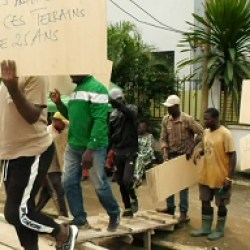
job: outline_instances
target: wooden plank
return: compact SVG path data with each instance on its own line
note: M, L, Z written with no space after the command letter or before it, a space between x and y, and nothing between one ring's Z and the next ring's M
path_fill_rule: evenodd
M147 211L145 212L139 212L138 216L137 214L136 217L137 218L145 218L149 220L160 221L158 222L163 224L163 226L162 227L155 229L159 231L164 231L173 232L175 228L175 227L178 223L178 220L173 217L173 216L161 213L159 213L155 211Z
M142 214L140 215L136 215L136 218L142 218L148 220L154 221L162 224L166 224L166 221L163 219L161 219L156 216L150 215Z
M165 224L150 220L146 220L141 218L121 219L121 225L115 232L111 232L107 231L107 225L109 220L109 216L89 216L89 220L91 227L96 225L100 230L96 230L92 228L87 230L85 229L80 229L78 236L78 243L84 243L90 241L100 240L106 238L114 238L112 237L120 238L130 244L132 243L133 239L131 234L143 233L146 231L150 232L150 234L154 234L154 230L162 228L176 224L176 220L170 219L166 220ZM47 248L53 245L53 241L49 238L41 237L41 243L45 247L40 249L50 250L50 248ZM0 226L3 225L9 229L7 230L14 230L13 227L7 224L6 223L2 214L0 214L0 219L1 223ZM65 220L57 220L59 219L55 220L59 223L61 223ZM13 231L10 235L15 234ZM101 226L100 223L105 225ZM148 212L143 212L146 213Z
M107 51L107 0L93 0L49 1L45 0L33 1L25 1L21 0L11 1L1 1L0 15L2 20L0 27L1 32L0 53L1 59L11 59L17 62L18 76L35 75L50 75L81 74L106 73ZM81 58L80 64L76 58ZM22 62L25 57L25 63Z
M141 215L144 215L149 218L152 218L157 220L164 221L164 224L176 224L178 223L178 219L176 219L176 217L165 213L161 213L154 211L149 210L145 211L140 211L134 216L137 217Z
M181 156L177 158L164 163L158 166L147 171L146 174L148 187L150 187L149 191L153 202L156 203L160 202L186 188L189 187L198 182L199 176L202 169L202 165L203 159L200 160L196 166L192 160L187 161L185 156ZM178 181L175 180L178 176Z
M143 237L144 249L147 250L151 250L151 233L149 229L148 231L144 232Z
M133 229L129 226L131 225L128 225L125 223L120 222L119 228L125 230L129 232L133 232ZM97 221L100 223L104 223L102 224L108 225L109 221L109 219L107 218L101 218Z
M80 250L107 250L109 249L99 246L98 246L89 242L87 242L78 246L76 247Z
M173 219L174 217L175 216L165 213L160 213L156 211L152 210L147 210L146 213L148 214L157 215L166 219Z

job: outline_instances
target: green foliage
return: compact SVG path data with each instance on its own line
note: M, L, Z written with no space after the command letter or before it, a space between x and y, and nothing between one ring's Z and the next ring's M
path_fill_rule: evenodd
M111 80L125 90L126 96L128 102L137 104L139 109L139 119L149 122L152 117L150 111L152 100L157 101L162 103L165 98L169 95L177 92L175 77L171 65L165 57L153 52L157 49L156 48L143 42L141 35L137 28L133 23L127 22L119 22L121 23L110 24L108 28L108 56L109 60L113 61L113 68Z
M207 71L207 85L208 83L210 88L216 79L219 79L223 85L224 91L228 94L233 93L235 103L238 107L238 93L241 89L242 79L250 77L250 63L249 59L250 43L250 2L247 0L211 0L206 7L205 13L206 19L200 16L193 14L194 17L198 24L188 23L190 25L191 31L184 34L183 39L180 43L180 46L185 46L189 47L190 44L198 45L202 47L206 44L211 44L211 52L209 56L202 55L191 60L187 59L183 61L179 64L179 68L189 65L195 64L199 62L203 63L205 59L208 60L207 68L202 70ZM211 28L211 33L206 32L206 28Z

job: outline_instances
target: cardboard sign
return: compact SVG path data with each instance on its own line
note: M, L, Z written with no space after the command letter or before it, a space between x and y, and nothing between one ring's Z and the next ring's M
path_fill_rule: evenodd
M239 123L244 124L250 124L250 117L249 112L250 100L249 96L250 90L250 80L244 80L242 86L241 104L240 108L240 112Z
M69 75L65 76L49 76L50 90L50 91L54 91L56 89L63 95L67 95L67 96L71 94L76 86L77 85L73 84L71 79ZM109 89L110 80L111 78L112 68L113 62L111 61L106 61L106 70L105 74L102 74L98 73L92 75L99 81L108 89Z
M240 170L243 171L249 169L250 169L250 134L240 139L240 157L241 155Z
M192 160L187 161L185 155L177 158L164 163L155 167L151 169L146 172L147 181L147 185L149 188L153 202L157 203L162 201L174 194L176 194L182 190L191 186L197 183L201 172L203 163L203 159L199 160L197 165L194 164Z
M0 56L1 60L15 60L17 64L18 75L60 75L106 73L107 49L107 4L106 0L8 0L0 0Z

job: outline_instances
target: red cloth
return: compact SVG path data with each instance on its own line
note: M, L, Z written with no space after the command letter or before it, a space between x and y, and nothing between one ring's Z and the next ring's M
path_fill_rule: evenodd
M88 170L85 170L84 168L83 173L83 177L89 177L89 175Z

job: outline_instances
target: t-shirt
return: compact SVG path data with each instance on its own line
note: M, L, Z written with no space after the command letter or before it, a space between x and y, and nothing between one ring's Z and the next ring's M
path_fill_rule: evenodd
M31 125L24 119L18 111L5 85L2 82L0 92L0 160L10 160L22 157L37 156L42 154L49 147L52 142L52 140L47 130L47 108L43 109L38 121ZM20 89L30 103L47 107L47 98L49 86L48 85L48 81L46 77L35 77L29 76L19 78L18 83Z
M231 134L229 130L223 126L220 126L220 128L214 131L207 129L204 131L203 142L204 157L203 170L202 170L199 182L201 184L209 186L211 188L221 188L225 180L228 175L229 167L229 153L235 152L235 147L233 139Z

